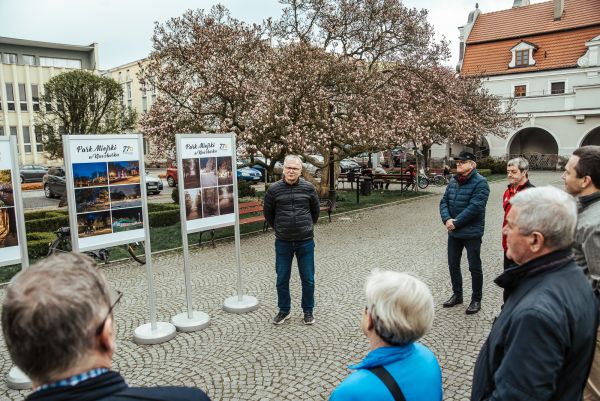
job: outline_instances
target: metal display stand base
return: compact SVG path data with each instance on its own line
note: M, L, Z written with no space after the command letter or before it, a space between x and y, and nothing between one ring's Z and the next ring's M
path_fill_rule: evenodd
M235 313L244 313L253 311L259 308L259 301L255 297L244 295L240 298L240 297L236 295L226 299L224 302L223 308L226 312Z
M143 345L149 345L162 343L170 340L176 336L176 330L175 326L167 322L157 322L157 326L155 330L152 330L151 323L144 324L136 328L133 335L135 343Z
M17 366L13 366L8 373L6 377L6 383L8 388L15 390L24 390L32 388L32 383L28 376L26 376Z
M207 328L210 324L210 317L207 313L196 311L192 311L192 318L189 318L187 311L174 316L171 319L171 323L176 327L178 331L185 332L189 332L201 330Z

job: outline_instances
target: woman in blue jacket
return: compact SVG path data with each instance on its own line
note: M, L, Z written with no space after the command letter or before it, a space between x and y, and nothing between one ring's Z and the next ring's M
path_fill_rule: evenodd
M389 271L374 271L367 279L365 288L367 304L362 316L361 327L370 344L370 351L361 362L349 368L357 370L346 378L332 393L329 401L369 401L394 401L393 392L401 392L406 401L442 401L442 388L441 371L435 355L425 346L416 342L421 337L431 328L434 315L433 298L427 286L422 282L409 274Z

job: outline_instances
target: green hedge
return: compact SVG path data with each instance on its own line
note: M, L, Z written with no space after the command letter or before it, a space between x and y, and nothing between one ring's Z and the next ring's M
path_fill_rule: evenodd
M55 234L50 232L27 232L27 242L28 254L31 259L35 259L46 256L48 252L48 248L50 243L56 238Z
M479 172L482 169L487 169L491 170L492 174L506 174L507 162L501 159L488 156L477 161L477 167Z
M485 177L491 176L492 174L492 170L490 169L477 169L477 172L481 175Z

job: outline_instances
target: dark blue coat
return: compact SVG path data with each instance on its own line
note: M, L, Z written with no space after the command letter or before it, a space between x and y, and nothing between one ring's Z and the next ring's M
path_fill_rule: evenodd
M455 230L449 232L450 236L463 239L475 239L480 238L484 235L485 217L485 210L489 195L489 186L486 179L482 176L474 169L469 176L466 182L460 185L455 177L451 180L440 202L440 213L442 221L445 224L448 219L455 219Z

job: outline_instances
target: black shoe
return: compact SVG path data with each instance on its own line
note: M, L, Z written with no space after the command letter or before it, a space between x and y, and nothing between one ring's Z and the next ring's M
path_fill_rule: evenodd
M462 296L459 296L455 294L453 294L451 298L449 298L444 304L443 302L443 307L446 308L452 307L463 303L463 299Z
M284 323L290 317L290 313L289 312L285 313L283 312L279 312L274 318L272 322L272 323L276 325L280 325Z
M481 307L481 303L480 301L472 300L465 312L467 314L474 314L480 311Z
M304 312L303 323L306 325L310 325L314 324L315 320L313 316L313 315L312 311L306 311Z

